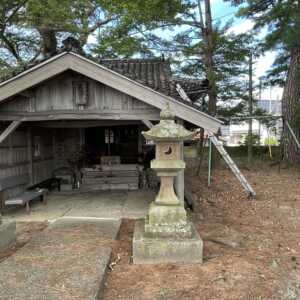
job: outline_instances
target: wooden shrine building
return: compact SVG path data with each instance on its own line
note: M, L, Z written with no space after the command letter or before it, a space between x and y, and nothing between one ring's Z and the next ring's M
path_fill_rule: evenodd
M53 177L55 171L73 164L92 171L109 157L115 158L117 164L126 166L141 163L145 141L140 133L159 120L159 112L168 104L178 121L217 132L221 122L202 112L188 99L193 99L203 92L204 85L202 81L173 78L168 60L158 59L94 60L71 48L63 49L56 55L38 62L19 73L3 80L0 84L0 192L6 189L9 197L20 193L29 186L33 186ZM177 181L177 192L182 195L184 187L182 174ZM132 168L121 167L120 171L126 175ZM188 95L187 100L182 93Z

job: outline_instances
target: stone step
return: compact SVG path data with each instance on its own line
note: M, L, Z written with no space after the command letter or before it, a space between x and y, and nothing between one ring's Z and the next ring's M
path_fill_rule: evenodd
M0 216L0 251L4 251L5 250L14 244L16 240L16 222L14 221L5 221L1 222L1 213Z
M60 219L34 238L27 244L13 255L0 264L0 300L39 300L43 299L52 300L59 300L80 299L88 300L101 299L101 295L103 290L107 268L110 260L111 250L109 242L116 238L120 224L120 220L105 220L73 218Z

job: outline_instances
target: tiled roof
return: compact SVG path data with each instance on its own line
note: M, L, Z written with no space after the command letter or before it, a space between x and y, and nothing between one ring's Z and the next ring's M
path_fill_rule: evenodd
M152 59L101 59L98 63L108 68L129 78L149 87L162 93L182 101L182 100L176 89L176 84L180 84L190 98L192 101L201 94L206 93L207 89L207 84L205 80L186 79L184 78L172 77L172 74L170 65L170 61L162 58L154 58Z

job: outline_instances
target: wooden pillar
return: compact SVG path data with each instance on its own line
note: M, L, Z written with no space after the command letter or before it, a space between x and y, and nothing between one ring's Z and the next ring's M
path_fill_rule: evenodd
M80 148L83 148L85 145L85 130L84 128L80 128L79 131L79 137L80 141L79 145L80 143Z
M8 161L9 165L12 165L13 163L13 144L12 135L11 133L8 137L8 141L9 151Z
M33 163L32 146L32 129L33 128L29 127L27 129L27 152L28 168L28 172L30 180L30 185L32 185L34 180L33 179Z
M141 131L142 133L142 126L138 125L138 154L141 155L142 155L143 151L143 137Z
M56 129L52 129L52 151L53 161L53 165L52 170L56 169L57 165L57 161L56 148L56 135L57 131Z

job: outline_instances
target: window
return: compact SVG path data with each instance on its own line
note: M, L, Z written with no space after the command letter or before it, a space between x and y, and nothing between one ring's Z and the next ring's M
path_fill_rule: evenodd
M114 143L114 131L111 129L105 129L105 144L110 144Z

